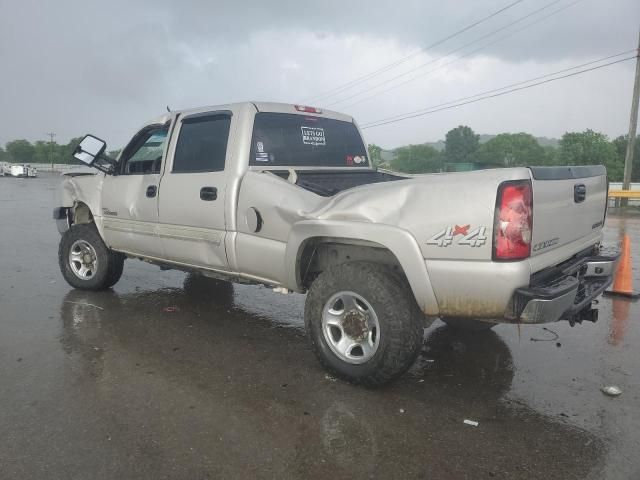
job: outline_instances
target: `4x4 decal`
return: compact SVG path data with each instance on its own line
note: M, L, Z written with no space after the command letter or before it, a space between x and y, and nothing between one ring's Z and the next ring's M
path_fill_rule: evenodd
M462 226L457 225L447 227L437 233L427 240L427 245L435 245L439 247L447 247L455 243L458 245L464 245L472 247L479 247L485 244L487 240L486 231L486 226L481 226L470 230L471 226L467 224Z

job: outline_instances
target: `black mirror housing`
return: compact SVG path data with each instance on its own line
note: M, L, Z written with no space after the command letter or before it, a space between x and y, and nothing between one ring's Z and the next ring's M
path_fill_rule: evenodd
M104 152L106 148L106 142L92 135L88 134L83 138L74 151L73 156L75 159L89 166L91 166Z

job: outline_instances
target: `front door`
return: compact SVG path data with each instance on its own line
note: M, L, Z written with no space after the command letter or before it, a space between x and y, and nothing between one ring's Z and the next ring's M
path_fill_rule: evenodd
M169 124L148 126L141 130L124 149L118 165L118 175L110 175L105 178L102 195L104 233L106 242L113 249L143 256L163 258L162 247L156 231L158 220L158 198L162 164L169 127Z
M159 203L159 220L158 231L167 259L183 264L220 270L229 270L225 248L225 207L227 176L225 165L229 155L228 148L232 112L222 111L193 114L181 118L178 122L168 157L173 159L167 167L161 181L161 191Z

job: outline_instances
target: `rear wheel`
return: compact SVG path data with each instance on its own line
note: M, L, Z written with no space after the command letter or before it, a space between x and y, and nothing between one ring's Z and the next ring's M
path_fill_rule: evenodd
M321 364L333 374L350 382L374 386L386 383L398 377L412 365L421 348L423 337L422 316L412 295L388 268L380 265L362 262L353 262L332 267L321 274L313 283L308 293L305 308L305 323L312 346Z
M122 254L112 251L105 245L94 224L75 224L63 234L59 246L58 259L61 272L65 280L72 286L79 289L92 290L99 290L106 289L114 285L121 278L125 258Z
M472 332L476 332L487 331L494 327L497 324L475 320L468 319L464 318L450 317L440 318L447 326L454 329Z

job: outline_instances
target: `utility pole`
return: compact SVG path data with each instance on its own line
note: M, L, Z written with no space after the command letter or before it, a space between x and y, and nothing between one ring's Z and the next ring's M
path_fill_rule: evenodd
M49 153L51 165L51 170L53 173L54 168L53 155L53 151L54 137L57 135L53 132L50 132L46 134L50 137L50 146Z
M640 96L640 32L639 35L636 62L635 79L632 99L628 138L625 160L623 183L623 190L629 190L631 181L632 171L632 167L636 137L638 115L638 111ZM622 206L626 206L629 203L627 197L620 200Z

